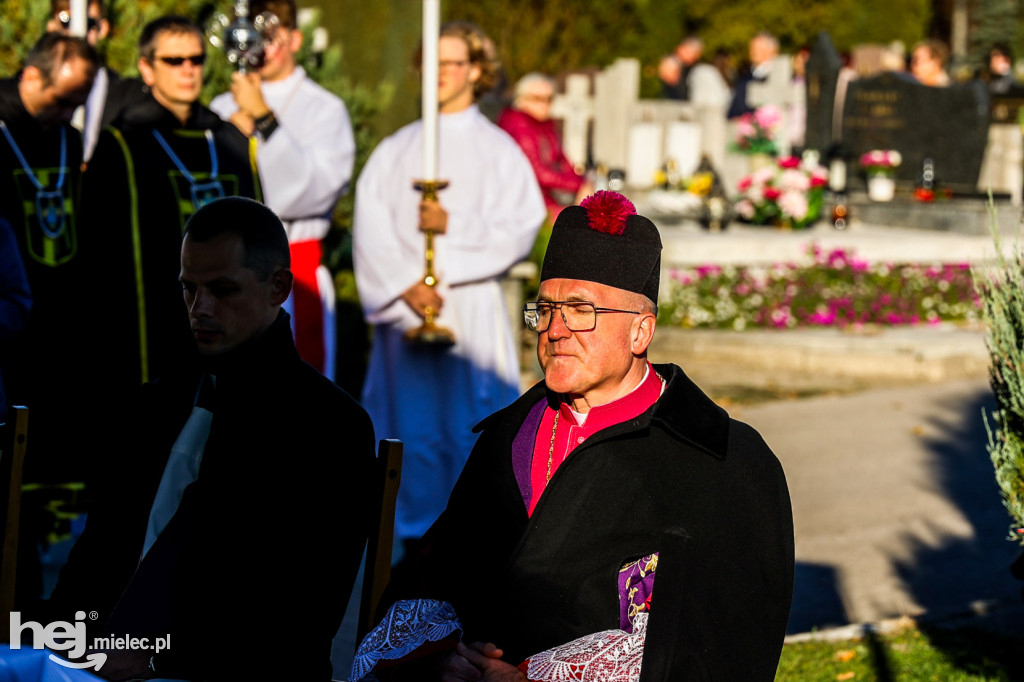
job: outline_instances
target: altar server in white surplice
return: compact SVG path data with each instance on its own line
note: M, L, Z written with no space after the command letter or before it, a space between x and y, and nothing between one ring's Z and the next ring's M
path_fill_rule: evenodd
M354 234L355 275L366 319L374 326L374 338L362 400L380 437L404 440L403 480L398 499L396 534L405 541L421 536L444 508L452 488L476 439L471 427L486 416L512 402L519 394L519 362L498 278L528 254L547 211L530 164L513 140L481 114L474 101L492 86L497 66L486 56L483 32L469 23L457 22L442 26L440 42L438 177L450 183L435 202L422 202L412 183L423 174L423 126L420 120L401 129L378 145L360 176L356 191ZM403 340L403 332L422 324L427 306L440 311L435 323L454 331L456 345L438 348L416 346ZM435 231L435 271L440 283L434 290L424 284L424 229Z
M330 229L331 216L338 199L346 192L351 178L356 149L349 116L343 101L311 80L295 59L302 43L302 32L297 29L295 0L257 0L251 4L252 17L267 11L277 16L279 23L265 49L265 62L258 72L233 75L231 92L219 95L211 103L211 108L224 119L232 121L244 134L257 137L257 159L266 205L281 217L288 234L295 285L285 309L290 313L296 345L302 358L334 380L337 349L335 326L335 291L332 277L322 262L322 240Z

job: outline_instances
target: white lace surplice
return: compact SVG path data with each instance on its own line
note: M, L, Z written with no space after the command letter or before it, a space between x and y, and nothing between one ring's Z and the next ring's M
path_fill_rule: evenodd
M637 682L640 677L648 613L640 613L635 616L633 634L620 630L609 630L591 634L530 657L527 674L529 680L536 682Z

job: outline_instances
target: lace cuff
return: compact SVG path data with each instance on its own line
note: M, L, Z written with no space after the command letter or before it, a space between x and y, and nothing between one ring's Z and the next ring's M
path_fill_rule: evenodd
M359 681L373 670L379 661L401 659L425 644L440 641L457 632L461 637L462 627L453 608L449 603L435 600L419 599L398 601L394 604L378 626L369 632L360 644L355 656L349 678L353 681Z
M640 676L648 614L643 612L637 614L633 623L634 630L631 634L621 630L610 630L591 634L530 657L526 673L530 681L537 682L637 682Z

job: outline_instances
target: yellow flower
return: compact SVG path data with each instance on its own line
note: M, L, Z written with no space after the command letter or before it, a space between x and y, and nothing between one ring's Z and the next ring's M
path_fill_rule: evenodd
M708 194L712 188L713 180L712 174L708 173L698 173L692 177L687 188L689 192L698 196L703 196Z

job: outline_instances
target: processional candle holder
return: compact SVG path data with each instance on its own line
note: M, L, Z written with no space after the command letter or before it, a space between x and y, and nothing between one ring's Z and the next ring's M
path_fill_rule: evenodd
M413 188L421 192L422 201L438 201L438 191L448 186L447 180L437 180L438 156L438 100L440 15L439 0L423 0L422 99L423 147L423 179L414 181ZM437 325L435 321L439 312L428 305L425 310L423 324L405 332L404 339L409 342L434 347L449 346L455 343L455 335L451 330ZM434 270L435 247L434 243L435 233L425 229L425 272L422 282L433 289L439 281Z
M405 340L414 343L426 345L443 346L453 345L455 341L455 334L450 330L435 323L438 312L431 307L425 307L424 321L420 326L406 331L404 335ZM434 241L435 233L431 231L425 231L425 270L422 282L431 288L435 288L439 282L434 269ZM427 201L437 201L437 192L448 186L448 182L443 180L419 180L414 182L413 186L422 193L422 200Z

